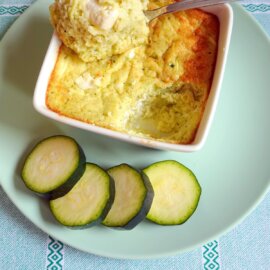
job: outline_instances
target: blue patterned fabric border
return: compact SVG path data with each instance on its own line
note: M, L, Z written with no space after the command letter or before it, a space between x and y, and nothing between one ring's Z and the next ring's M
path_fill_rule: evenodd
M205 270L218 270L221 268L220 263L220 259L218 241L215 240L203 246L202 250L203 262L203 266Z
M262 3L264 4L245 4L243 5L247 11L254 13L264 13L269 12L270 14L270 4L266 4Z
M64 257L64 246L62 242L55 240L52 237L48 236L47 252L46 261L46 270L61 270L63 269Z
M17 16L23 13L28 7L27 5L18 6L12 5L11 6L7 5L1 5L0 8L0 16Z
M28 7L27 5L20 6L18 5L1 5L0 8L0 16L17 16L23 13ZM269 12L270 14L270 4L262 3L264 4L243 4L243 5L247 11L254 13L262 12L263 13Z

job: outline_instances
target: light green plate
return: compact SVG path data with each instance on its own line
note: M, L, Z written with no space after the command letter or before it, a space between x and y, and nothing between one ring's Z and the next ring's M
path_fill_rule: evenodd
M41 116L32 107L32 97L35 83L52 31L48 17L48 1L38 1L17 20L1 42L0 51L0 179L5 192L22 213L42 230L65 243L84 251L109 257L124 258L145 258L165 256L189 250L216 237L238 223L259 203L269 187L270 177L270 89L269 65L270 61L270 44L269 40L254 20L238 6L234 6L235 21L230 51L221 95L216 115L206 144L202 150L196 153L177 153L152 150L117 141L60 124ZM25 188L19 176L22 158L32 144L44 137L60 133L72 136L78 140L86 152L88 161L97 163L105 167L109 167L124 162L139 168L146 166L153 162L165 159L175 159L190 167L197 176L202 186L202 196L198 209L188 222L181 226L167 227L159 226L146 221L131 231L117 231L100 226L80 231L71 230L58 225L53 218L45 201L40 199Z

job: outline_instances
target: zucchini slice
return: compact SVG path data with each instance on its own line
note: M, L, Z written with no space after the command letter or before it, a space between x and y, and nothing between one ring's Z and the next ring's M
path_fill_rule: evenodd
M143 171L148 177L153 187L155 195L151 208L146 218L160 225L176 225L184 223L193 214L197 207L201 193L201 188L193 172L183 165L174 160L168 160L155 163L144 169Z
M128 230L132 229L143 220L146 216L151 206L153 199L154 194L153 189L150 182L147 177L143 174L139 173L138 171L126 164L122 164L108 170L109 175L114 179L115 183L115 200L113 204L111 209L106 217L103 222L104 225L109 227L122 228Z
M26 186L31 190L42 196L50 198L57 198L62 196L69 192L83 174L85 170L85 163L86 159L83 150L73 138L62 135L57 135L44 139L35 146L27 157L22 168L21 176Z
M63 225L76 229L86 228L102 221L110 209L114 199L114 183L110 176L101 168L97 164L87 163L85 172L81 178L72 189L72 190L63 197L50 201L50 208L55 218Z

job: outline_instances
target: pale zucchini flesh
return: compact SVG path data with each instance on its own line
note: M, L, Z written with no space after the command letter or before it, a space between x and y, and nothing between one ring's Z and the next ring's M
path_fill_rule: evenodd
M106 226L127 229L133 229L137 225L144 219L148 212L151 206L154 194L151 184L146 176L142 174L133 168L126 164L122 164L108 170L108 172L115 182L115 199L111 209L106 217L102 223Z
M155 163L143 170L148 177L154 189L155 195L151 208L147 216L148 219L160 225L174 225L181 224L188 220L197 208L201 193L201 188L193 172L183 165L174 160L168 160Z
M107 214L111 206L114 199L114 182L105 171L95 164L87 163L85 172L81 178L72 189L72 190L63 197L50 201L50 208L55 218L62 224L75 229L79 229L91 226L102 221Z
M86 158L82 149L74 139L70 137L62 135L57 135L44 139L35 146L27 157L22 168L21 176L26 186L31 190L46 197L55 198L62 196L68 192L82 175L85 169L85 162Z

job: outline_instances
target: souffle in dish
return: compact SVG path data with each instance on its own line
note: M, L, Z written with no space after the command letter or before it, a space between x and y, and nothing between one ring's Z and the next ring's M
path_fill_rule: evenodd
M148 1L130 0L57 0L50 8L52 22L59 37L63 43L60 48L57 61L51 76L46 96L46 104L49 109L61 115L98 126L141 137L154 139L160 141L179 144L188 144L193 141L202 117L211 86L217 56L219 32L219 21L216 16L198 9L189 10L162 16L148 23L143 13L143 9L152 9L174 2L167 0L152 0Z

